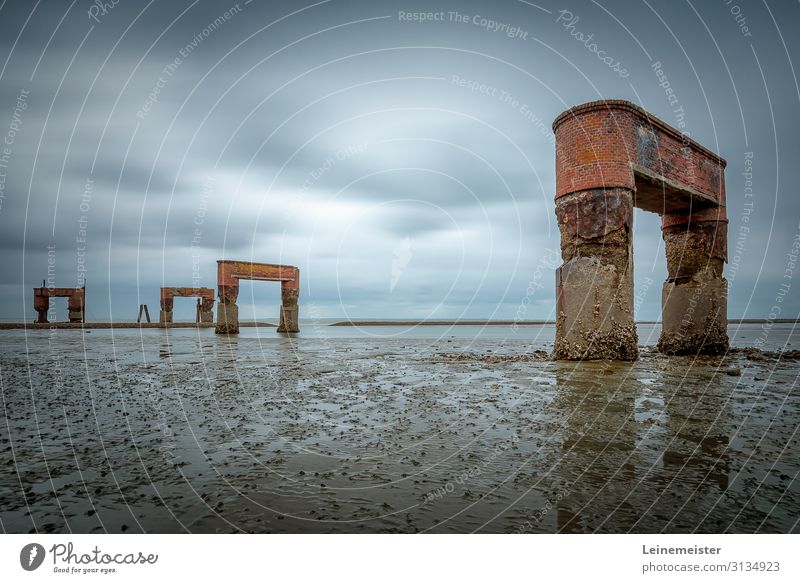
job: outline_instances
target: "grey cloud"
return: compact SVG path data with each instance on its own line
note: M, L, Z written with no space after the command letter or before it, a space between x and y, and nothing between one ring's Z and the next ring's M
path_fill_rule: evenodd
M753 152L754 204L743 259L731 283L731 316L765 316L786 265L786 249L797 233L800 203L790 190L798 181L798 90L790 67L797 55L786 25L797 19L797 6L771 6L787 41L788 56L764 7L744 4L752 35L745 38L725 3L694 6L662 2L632 6L626 2L578 2L570 7L582 30L629 69L630 77L620 78L555 20L563 6L541 1L542 11L524 2L437 1L425 9L484 15L528 31L528 40L510 39L472 24L398 22L397 11L417 9L402 2L336 1L305 10L259 33L267 24L304 6L293 1L242 4L232 17L212 25L234 2L156 2L133 23L143 5L123 1L96 22L89 21L85 4L77 3L41 55L67 5L43 0L10 53L32 4L8 0L0 11L0 44L9 60L0 82L0 138L8 131L17 94L30 90L30 103L14 141L0 213L3 278L0 282L0 319L30 318L24 300L45 269L47 244L58 247L60 281L74 281L77 220L87 214L92 318L131 317L132 306L164 282L191 278L193 253L200 256L204 281L213 282L214 261L222 256L297 263L304 273L304 301L332 315L370 316L420 314L444 301L437 314L513 317L534 272L543 271L544 287L531 302L528 317L547 317L553 309L553 265L538 265L559 243L553 212L554 160L550 121L567 106L602 98L628 98L672 124L684 120L691 135L728 159L727 183L731 249L747 211L742 172L745 152ZM637 216L635 241L637 290L652 278L640 308L640 318L658 318L664 266L657 218ZM413 254L394 290L389 288L395 248L405 238L412 240ZM659 60L679 101L672 105L651 68ZM94 182L89 210L81 210L88 178ZM792 293L783 313L798 314L800 299ZM138 117L156 87L156 100ZM257 302L273 296L254 291Z

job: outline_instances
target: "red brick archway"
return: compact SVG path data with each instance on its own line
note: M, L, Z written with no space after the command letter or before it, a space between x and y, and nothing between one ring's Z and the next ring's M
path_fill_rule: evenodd
M282 302L278 332L299 332L299 310L298 306L299 284L299 269L293 266L228 260L218 260L218 290L219 298L216 333L239 334L239 324L237 300L239 289L239 280L281 281L281 294Z
M169 287L162 287L160 295L160 310L159 323L173 323L173 309L175 297L195 297L199 299L196 322L207 323L213 322L214 292L213 288Z
M68 301L68 313L69 321L73 323L81 323L85 322L85 287L77 288L60 288L43 286L34 289L34 308L38 314L37 323L48 323L48 314L51 297L66 297Z
M562 265L557 271L557 323L554 356L559 359L605 358L631 360L638 356L633 310L633 268L631 235L634 206L662 216L662 231L667 257L668 278L662 290L662 331L658 346L665 353L720 353L727 349L727 283L721 274L727 258L727 222L724 178L725 160L634 104L619 100L605 100L579 105L560 114L553 123L556 140L556 213L561 234Z

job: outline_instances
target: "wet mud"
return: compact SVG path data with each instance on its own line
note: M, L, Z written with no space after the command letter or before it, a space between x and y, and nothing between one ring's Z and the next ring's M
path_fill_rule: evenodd
M1 412L0 429L0 524L4 532L502 532L797 532L800 507L798 425L800 421L797 355L735 349L723 357L666 357L643 345L637 362L554 362L548 359L552 344L513 340L362 338L226 338L195 330L82 333L71 331L7 332L0 339Z

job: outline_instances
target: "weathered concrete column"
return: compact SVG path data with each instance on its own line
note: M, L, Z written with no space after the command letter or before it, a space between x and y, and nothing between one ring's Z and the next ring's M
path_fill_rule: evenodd
M77 323L84 322L84 309L85 295L83 289L78 289L72 294L68 296L68 317L70 322Z
M281 290L282 302L280 313L280 318L277 332L299 332L299 313L298 302L299 290L291 286L292 282L283 281Z
M48 323L48 315L50 298L45 287L40 288L34 288L34 308L37 313L37 323Z
M556 272L556 293L557 297L555 359L593 359L634 360L638 357L636 329L633 318L633 263L631 241L633 214L633 192L624 188L600 188L574 193L557 198L556 213L561 236L561 248L563 264Z
M218 286L219 300L217 308L217 318L215 330L216 334L239 334L239 325L238 308L236 301L238 296L239 286L235 285L228 286L224 285Z
M171 296L165 298L163 292L162 293L161 303L160 310L159 319L159 323L166 324L173 322L173 313L174 301Z
M209 323L213 322L213 306L214 302L212 298L209 302L209 300L202 298L200 302L198 310L200 323Z
M658 345L659 351L670 354L724 354L730 345L727 330L727 282L723 276L723 267L727 257L727 219L723 218L725 207L708 211L702 211L692 214L685 213L665 214L662 219L662 231L667 258L668 278L663 287L662 298L662 330Z

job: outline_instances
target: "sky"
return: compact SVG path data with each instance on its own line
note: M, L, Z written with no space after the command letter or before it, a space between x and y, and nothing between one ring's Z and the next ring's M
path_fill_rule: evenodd
M793 266L800 241L800 95L796 71L798 2L716 1L439 1L111 1L1 0L0 5L0 321L33 320L32 289L46 279L63 288L87 284L87 320L133 320L140 302L157 314L160 286L215 286L218 258L297 265L301 272L301 318L464 318L553 319L556 269L561 262L553 198L555 193L553 119L568 107L600 99L630 99L673 126L683 122L689 135L725 158L729 225L729 317L797 318L800 305L800 267ZM658 320L666 269L658 215L635 211L635 302L638 320ZM278 284L243 281L239 301L242 319L276 318L280 295ZM194 301L176 300L176 320L193 318ZM66 319L65 301L58 301L58 320Z

